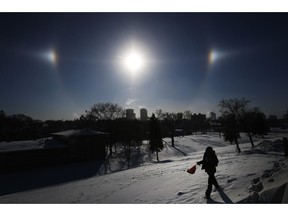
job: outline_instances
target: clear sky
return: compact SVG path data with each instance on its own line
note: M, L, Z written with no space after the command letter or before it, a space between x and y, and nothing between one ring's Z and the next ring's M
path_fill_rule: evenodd
M218 104L221 99L244 98L251 100L251 106L259 106L267 115L274 114L280 117L288 110L288 27L287 29L288 13L185 13L180 13L0 13L0 109L9 114L23 113L37 119L74 119L89 110L93 104L100 102L114 102L126 108L134 108L137 116L141 107L147 108L149 117L156 109L172 112L181 112L189 109L194 113L213 111L218 112Z

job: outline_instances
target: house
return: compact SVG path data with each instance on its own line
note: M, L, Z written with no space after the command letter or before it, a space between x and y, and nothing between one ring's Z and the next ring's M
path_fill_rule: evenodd
M109 134L107 133L97 131L87 130L68 130L63 132L55 133L51 134L54 140L55 140L66 145L67 149L66 155L67 159L85 160L90 159L105 159L106 155L106 147L109 143Z
M105 149L109 142L109 134L101 132L86 130L70 130L51 134L52 137L36 140L5 142L0 142L0 173L2 173L27 169L43 167L62 164L66 163L90 160L101 160L105 159L106 155Z
M10 172L22 170L27 169L43 167L63 163L65 159L64 158L66 150L66 146L49 138L46 139L34 140L17 141L7 142L0 142L0 173Z

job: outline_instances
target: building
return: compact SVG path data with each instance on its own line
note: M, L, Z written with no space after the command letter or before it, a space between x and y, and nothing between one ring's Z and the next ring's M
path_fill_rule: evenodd
M126 119L133 120L136 118L134 111L134 109L126 109Z
M208 119L212 120L210 121L215 121L216 119L216 113L214 112L209 112L208 115Z
M51 134L53 138L59 142L64 144L67 148L67 153L69 156L69 158L80 160L97 159L105 159L106 155L105 149L109 142L109 134L107 133L97 131L87 130L68 130L63 132L55 133Z
M277 120L277 116L275 115L269 115L268 119L271 120Z
M51 134L52 137L38 140L19 141L11 142L0 142L0 173L3 173L35 168L45 167L67 163L91 160L104 160L106 156L106 147L109 143L109 134L96 131L84 130L70 130Z
M191 117L191 130L197 133L197 131L201 131L201 133L205 131L206 131L209 126L207 123L206 119L206 115L204 114L198 113L200 114L193 114Z
M140 111L140 120L143 121L147 121L148 119L148 114L147 109L143 108L141 108Z
M206 121L206 115L204 114L200 114L202 113L197 114L193 113L195 114L191 115L191 120L197 122Z

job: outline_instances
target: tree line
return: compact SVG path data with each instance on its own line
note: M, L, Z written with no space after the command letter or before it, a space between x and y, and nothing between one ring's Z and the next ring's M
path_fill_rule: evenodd
M209 130L218 132L220 137L223 135L224 140L236 144L238 151L242 152L239 146L240 132L248 133L247 134L253 147L253 136L263 136L268 133L269 127L274 126L267 119L264 113L257 107L249 107L250 100L243 99L224 99L219 102L218 106L220 110L221 116L211 124L210 120L200 114L197 115L188 110L187 111L175 113L171 112L166 112L160 109L151 115L148 121L132 120L126 119L125 114L125 109L118 104L109 102L105 103L96 103L79 118L73 120L67 121L60 120L56 121L44 121L34 120L30 117L22 114L14 115L6 115L4 111L0 111L0 141L6 141L36 139L49 137L51 133L65 130L76 129L87 129L96 130L109 133L111 138L107 147L107 155L110 156L117 150L117 146L120 142L125 150L127 161L130 161L131 149L135 148L139 148L143 140L148 140L149 149L152 153L156 152L157 160L159 161L158 153L163 150L163 137L170 137L172 147L175 147L174 136L182 136L197 133L205 133Z

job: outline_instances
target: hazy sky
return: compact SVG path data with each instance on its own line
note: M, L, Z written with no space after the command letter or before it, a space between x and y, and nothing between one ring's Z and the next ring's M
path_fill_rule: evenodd
M194 113L213 111L218 112L218 104L221 99L244 98L251 100L251 106L259 106L267 115L275 114L281 117L288 109L288 13L258 13L254 14L242 13L60 13L0 13L0 109L9 114L23 113L37 119L73 119L83 114L94 104L100 102L114 102L126 108L134 108L137 116L141 107L147 108L149 117L156 109L172 112L190 110ZM128 67L125 63L133 52L136 58Z

